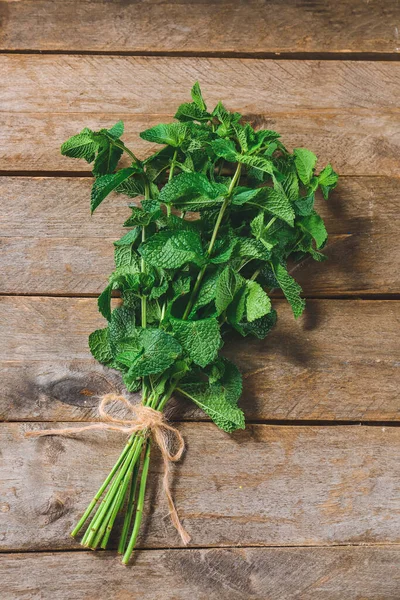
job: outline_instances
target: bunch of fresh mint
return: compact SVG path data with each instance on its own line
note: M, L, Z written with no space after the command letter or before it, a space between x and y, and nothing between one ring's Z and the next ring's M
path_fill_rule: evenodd
M142 390L142 404L161 411L174 392L193 400L222 430L229 432L245 427L244 415L238 404L242 389L241 375L235 365L221 354L226 334L233 330L244 336L265 337L277 321L268 290L282 289L297 319L305 307L300 287L288 272L288 266L308 257L321 262L325 257L319 252L326 242L327 234L323 221L314 208L316 191L320 188L325 199L339 178L329 164L317 175L315 171L317 157L304 147L288 152L276 132L264 129L256 131L236 112L230 112L220 103L209 112L197 82L191 90L192 102L183 104L177 110L174 123L158 125L141 133L142 139L163 145L162 149L144 160L139 160L122 142L123 122L97 132L86 128L63 144L62 154L92 162L95 179L91 195L92 213L112 191L141 200L130 205L131 213L124 224L128 232L115 243L115 269L98 300L99 311L108 321L107 327L93 332L89 339L90 351L98 361L121 372L128 392ZM83 546L105 548L116 516L126 506L119 549L127 563L134 548L141 520L150 455L151 439L143 432L132 436L110 475L91 503L73 533L77 534L100 499L104 496L82 540ZM118 289L123 303L112 311L111 296ZM118 169L119 160L124 152L132 159L131 166Z

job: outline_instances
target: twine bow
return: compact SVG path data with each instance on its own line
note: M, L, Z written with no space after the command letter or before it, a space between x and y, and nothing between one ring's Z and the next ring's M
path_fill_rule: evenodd
M187 545L191 538L182 525L179 518L172 498L170 484L171 463L179 461L185 449L185 442L180 432L174 427L168 424L163 413L141 404L133 405L123 396L111 393L102 397L98 410L102 422L83 426L60 429L50 429L26 432L26 437L37 437L53 435L59 435L68 436L90 430L111 431L116 431L130 435L139 432L149 432L152 436L162 455L164 468L163 483L163 489L168 501L169 512L172 523L177 530L184 544ZM131 412L132 418L115 418L106 409L110 403L120 403ZM176 452L171 452L170 433L173 437L177 447Z

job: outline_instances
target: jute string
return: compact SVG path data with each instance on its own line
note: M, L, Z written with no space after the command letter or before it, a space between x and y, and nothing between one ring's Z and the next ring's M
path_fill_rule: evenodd
M132 405L125 397L114 393L103 395L98 410L102 422L84 426L56 429L47 429L27 432L26 437L35 437L59 435L66 436L77 434L90 430L109 431L117 431L129 435L139 432L147 432L151 434L154 441L160 450L163 460L164 471L163 478L163 489L167 499L171 521L178 532L184 544L187 545L191 538L182 525L179 518L172 498L170 484L171 464L180 460L185 449L184 439L179 431L174 427L167 423L163 413L141 404ZM121 418L112 416L106 408L113 403L118 403L126 408L132 414L131 418ZM174 442L177 448L174 453L171 449L170 437L174 437Z

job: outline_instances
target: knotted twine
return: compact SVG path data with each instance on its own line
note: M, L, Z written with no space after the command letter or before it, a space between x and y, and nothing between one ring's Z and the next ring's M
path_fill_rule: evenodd
M150 433L154 441L160 450L163 460L164 471L163 478L163 489L167 499L171 521L181 537L183 544L187 545L191 538L182 525L178 516L176 508L172 498L170 485L171 463L179 461L185 449L185 442L180 432L174 427L167 423L163 413L141 404L132 405L124 396L110 393L103 396L99 405L98 410L102 422L83 426L60 429L50 429L26 432L26 437L35 437L59 435L68 436L90 430L111 431L116 431L130 435L141 431ZM129 410L133 418L115 418L106 409L110 403L119 403ZM170 450L170 433L174 439L177 447L175 454Z

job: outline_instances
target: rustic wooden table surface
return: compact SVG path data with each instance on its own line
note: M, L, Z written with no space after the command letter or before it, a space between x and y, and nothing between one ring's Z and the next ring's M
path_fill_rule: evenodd
M399 155L400 145L400 4L398 0L273 1L149 0L7 0L0 3L0 195L2 202L1 388L0 599L103 600L212 600L400 600L400 412L399 389L400 241L398 228L400 201ZM122 447L120 435L88 435L80 439L50 438L27 441L23 432L55 423L96 419L96 395L111 390L119 381L90 359L86 335L102 323L95 304L112 264L112 241L119 235L127 209L121 196L89 217L90 172L84 164L60 156L60 143L85 126L109 126L122 117L126 125L126 140L139 154L149 152L149 144L139 139L138 132L156 122L169 120L198 78L210 104L221 99L259 125L279 130L288 146L307 146L318 153L322 165L330 160L342 177L330 203L322 208L331 235L324 266L305 263L297 275L309 300L306 315L296 323L279 298L280 323L266 341L247 341L230 350L245 376L243 404L249 423L246 430L229 437L180 400L172 410L189 445L186 456L175 472L174 496L193 543L184 550L168 520L158 477L152 478L143 536L132 567L124 568L112 552L88 553L69 537L70 530Z

